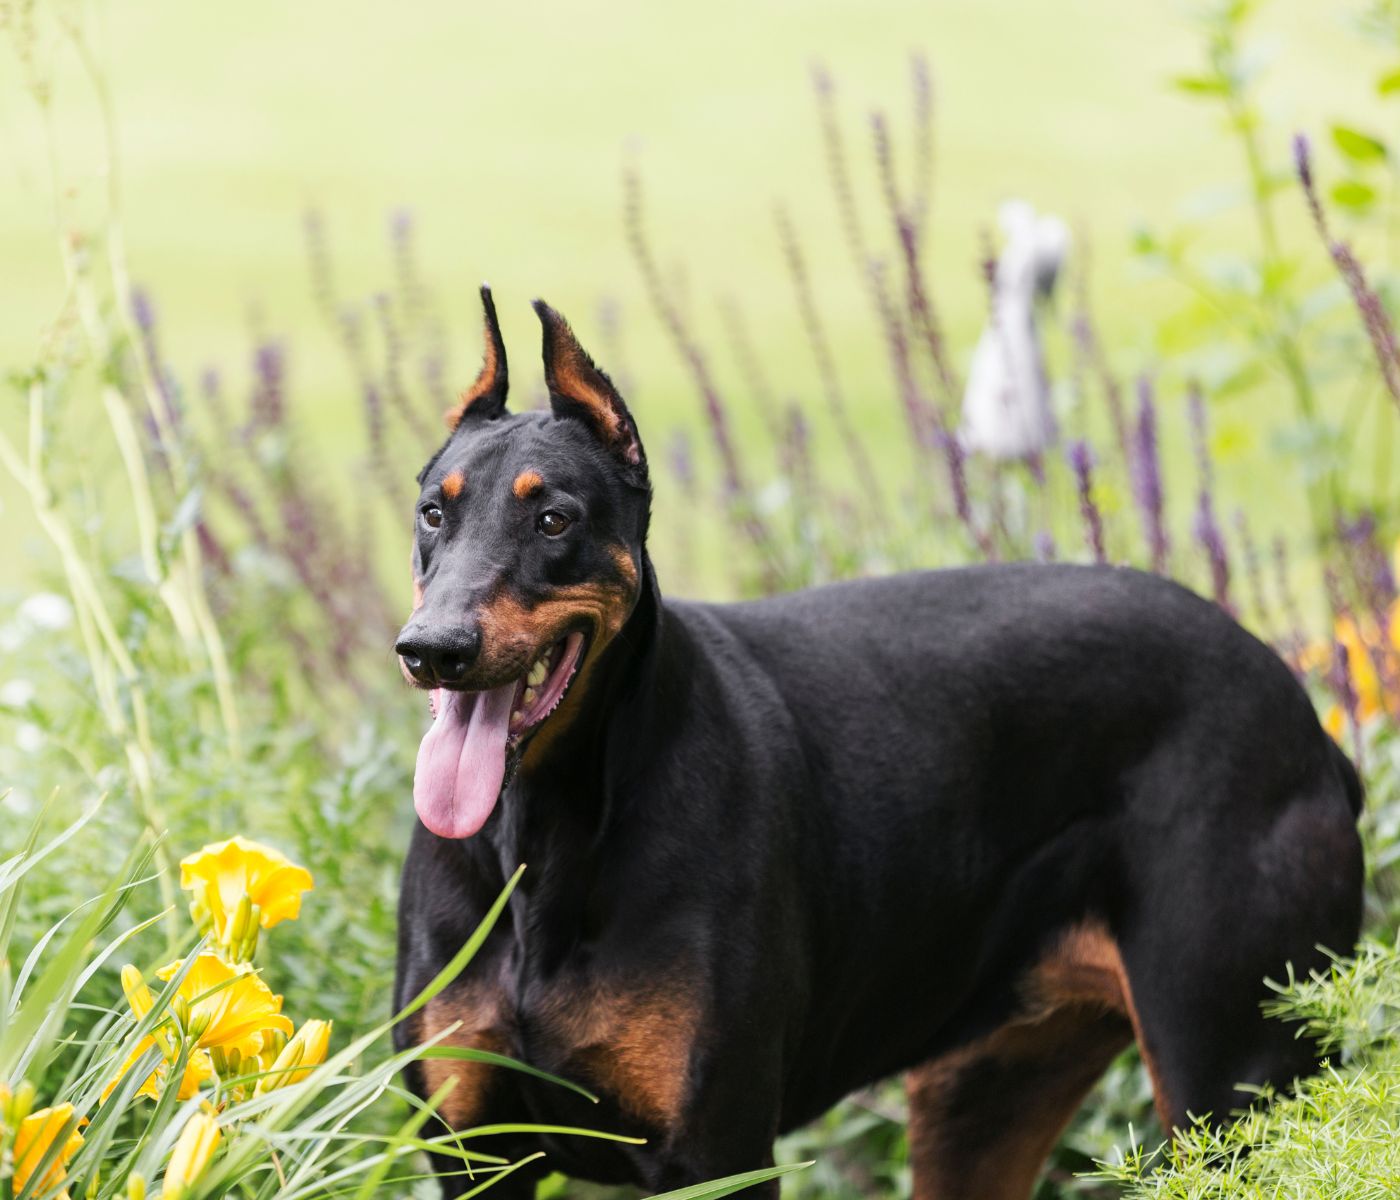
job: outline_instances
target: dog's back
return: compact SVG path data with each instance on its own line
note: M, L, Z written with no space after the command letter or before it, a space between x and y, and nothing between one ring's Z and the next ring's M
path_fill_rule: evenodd
M734 641L724 654L727 721L761 732L756 743L736 729L723 739L733 755L752 752L784 762L775 791L716 793L714 823L737 838L750 822L769 827L768 805L781 807L783 837L764 842L801 876L812 979L801 1027L815 1053L797 1052L786 1110L790 1122L804 1120L856 1085L943 1052L1009 1018L1060 941L1091 924L1101 953L1113 942L1116 1004L1140 1023L1161 996L1212 990L1223 974L1239 973L1239 992L1218 1032L1194 1012L1191 1049L1163 1046L1154 1059L1163 1075L1159 1105L1166 1120L1184 1122L1186 1109L1224 1113L1245 1099L1232 1085L1257 1081L1267 1060L1246 1030L1284 1048L1292 1033L1259 1024L1264 975L1317 963L1316 944L1348 949L1356 933L1359 894L1354 771L1322 732L1306 696L1278 657L1212 605L1169 581L1122 568L1011 565L932 572L835 586L734 606L672 605L694 644ZM1194 1080L1201 1069L1213 1078L1208 1094Z

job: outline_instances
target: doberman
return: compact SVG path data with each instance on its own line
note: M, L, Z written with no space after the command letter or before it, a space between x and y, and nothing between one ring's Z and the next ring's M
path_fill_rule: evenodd
M413 1066L409 1083L424 1097L454 1079L439 1113L455 1129L517 1120L617 1131L645 1138L643 1146L557 1135L470 1143L506 1154L545 1149L548 1168L598 1182L670 1189L771 1164L774 1139L866 1084L906 1071L915 1198L1024 1200L1064 1126L1109 1062L1135 1038L1166 1129L1245 1107L1256 1084L1286 1084L1316 1067L1315 1047L1260 1011L1269 978L1316 968L1355 943L1362 909L1361 784L1283 661L1215 605L1160 577L1111 566L1008 564L901 574L729 605L663 601L646 547L652 493L643 445L624 401L555 310L538 301L549 409L508 414L506 354L490 293L484 288L486 352L481 375L448 415L450 437L421 473L413 561L415 608L396 645L405 675L431 693L435 719L418 755L413 795L418 816L402 884L397 997L414 997L463 944L519 863L529 870L470 968L399 1032L404 1046L453 1028L446 1043L510 1055L591 1088L602 1102L482 1061L434 1059ZM533 1196L536 1181L520 1171L491 1190L495 1196Z

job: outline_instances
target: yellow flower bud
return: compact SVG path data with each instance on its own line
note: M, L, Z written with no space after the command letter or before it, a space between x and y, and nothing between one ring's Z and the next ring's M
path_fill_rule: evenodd
M154 998L149 988L145 983L142 973L133 964L125 964L121 970L121 984L131 1009L138 1019L145 1017L154 1005Z
M253 904L248 894L244 892L237 903L227 934L227 945L236 961L238 958L238 951L246 940L252 919Z
M9 1112L9 1124L16 1127L22 1125L26 1120L31 1112L36 1095L36 1087L27 1080L23 1080L15 1091L8 1104Z
M327 1021L313 1019L304 1022L277 1057L268 1073L259 1081L255 1090L259 1094L293 1083L309 1074L312 1069L324 1061L327 1053L332 1023Z
M208 1166L222 1138L222 1133L214 1116L204 1111L193 1115L185 1125L172 1152L162 1185L162 1200L180 1200Z
M143 1176L138 1172L133 1171L128 1177L126 1189L127 1200L145 1200L146 1194L146 1182Z

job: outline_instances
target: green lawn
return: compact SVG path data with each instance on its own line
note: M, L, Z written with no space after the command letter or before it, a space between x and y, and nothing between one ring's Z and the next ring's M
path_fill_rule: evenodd
M816 390L772 233L771 201L787 199L807 237L821 299L862 413L886 448L901 436L882 347L839 239L814 119L808 67L817 58L831 65L848 108L847 133L864 163L869 140L861 112L884 107L906 129L908 51L922 47L935 66L939 135L933 266L955 343L965 356L985 309L974 263L999 199L1020 194L1094 232L1095 281L1106 333L1127 371L1153 363L1153 323L1179 298L1170 284L1144 280L1129 261L1128 237L1136 221L1167 222L1238 169L1215 114L1169 89L1169 78L1197 67L1198 43L1184 6L1120 0L713 4L695 10L645 3L351 6L317 1L213 6L157 1L103 8L122 146L126 225L133 275L156 295L169 358L189 378L213 362L237 378L252 330L289 334L294 390L330 464L351 464L362 440L357 398L340 354L313 316L300 220L308 206L326 215L347 292L370 292L388 277L387 214L404 204L416 214L429 267L461 342L453 373L465 381L477 361L475 283L485 277L495 285L520 387L534 387L537 331L526 300L543 293L590 335L602 295L620 301L636 410L653 445L699 412L691 390L645 301L621 231L620 169L630 155L649 186L651 225L665 262L683 275L702 332L715 335L714 298L741 298L772 373L793 395ZM61 298L42 126L22 94L9 50L0 79L0 133L7 181L0 189L0 363L25 366ZM1278 0L1263 11L1256 31L1275 53L1265 97L1276 128L1322 131L1328 118L1375 113L1371 81L1380 63L1345 26L1346 13L1309 0ZM81 211L100 198L95 111L85 83L70 63L60 71L54 114L64 176ZM0 585L14 585L28 573L27 512L0 479ZM1271 398L1263 394L1232 417L1242 427L1266 423Z

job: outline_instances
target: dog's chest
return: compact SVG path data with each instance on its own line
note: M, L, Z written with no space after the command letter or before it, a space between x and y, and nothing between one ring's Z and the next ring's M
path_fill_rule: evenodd
M420 1034L424 1040L450 1028L441 1044L481 1049L515 1058L580 1084L614 1102L626 1115L648 1127L666 1130L678 1121L686 1099L699 1014L697 999L685 986L648 981L624 982L573 971L547 982L533 981L521 989L512 979L466 980L427 1005ZM492 1102L507 1070L484 1063L439 1059L423 1064L429 1094L451 1079L455 1083L440 1110L453 1128L466 1128L483 1120L521 1116L497 1111Z

